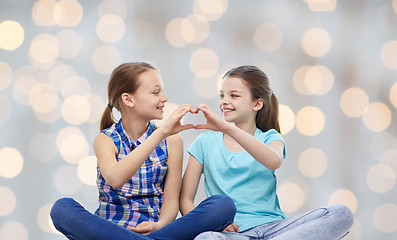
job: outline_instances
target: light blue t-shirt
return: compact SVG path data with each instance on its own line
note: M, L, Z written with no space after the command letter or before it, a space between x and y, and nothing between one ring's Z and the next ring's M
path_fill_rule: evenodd
M207 196L222 194L228 195L235 203L237 211L234 221L239 227L240 232L265 223L286 218L280 208L278 198L276 194L276 180L275 171L267 168L254 159L247 151L237 152L230 152L224 145L222 132L206 132L199 135L188 149L188 152L198 160L203 166L203 173L205 177L205 190ZM264 133L258 128L253 136L268 145L273 141L278 140L284 142L283 138L276 130L272 129ZM284 153L285 158L285 148Z

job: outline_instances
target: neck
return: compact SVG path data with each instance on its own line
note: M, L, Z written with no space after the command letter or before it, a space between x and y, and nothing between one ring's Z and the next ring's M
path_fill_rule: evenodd
M122 115L122 122L124 129L131 140L135 142L140 137L146 132L149 122L132 116L128 114L124 114L126 115Z
M246 132L250 134L250 135L254 135L257 128L256 125L255 121L249 122L235 123L236 126Z

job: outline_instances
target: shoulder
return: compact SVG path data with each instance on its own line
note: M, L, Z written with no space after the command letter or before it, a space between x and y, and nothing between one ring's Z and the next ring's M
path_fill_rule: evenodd
M166 138L167 144L169 146L178 145L182 145L183 143L183 142L182 138L180 134L175 134L173 135L172 135Z
M259 129L257 129L255 133L255 137L261 141L267 143L269 143L273 141L278 140L284 143L284 140L281 134L274 129L269 129L268 131L264 132L263 132Z
M196 139L195 141L206 141L215 139L215 138L221 134L223 133L220 132L204 132L200 134L199 135Z

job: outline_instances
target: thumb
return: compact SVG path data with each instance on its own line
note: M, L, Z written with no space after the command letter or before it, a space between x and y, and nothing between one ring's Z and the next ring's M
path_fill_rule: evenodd
M196 129L207 129L207 124L199 124L193 127Z

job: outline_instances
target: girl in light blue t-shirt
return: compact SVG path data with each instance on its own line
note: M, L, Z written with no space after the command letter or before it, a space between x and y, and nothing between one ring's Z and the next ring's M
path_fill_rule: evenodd
M286 218L279 206L279 202L276 193L276 181L275 170L281 166L285 157L285 144L280 132L278 117L278 101L271 89L266 74L255 66L241 66L228 71L223 78L223 82L220 92L220 109L224 118L218 117L207 105L201 105L196 108L203 113L207 120L206 124L197 125L195 129L206 129L214 131L202 133L189 148L190 157L188 165L185 171L180 198L180 210L183 215L189 213L194 207L194 200L202 172L205 177L205 188L207 196L224 194L232 198L236 206L237 210L234 220L223 232L206 232L199 235L196 239L300 239L308 240L313 239L339 239L345 236L353 223L353 214L345 205L334 205L321 208L290 218Z

